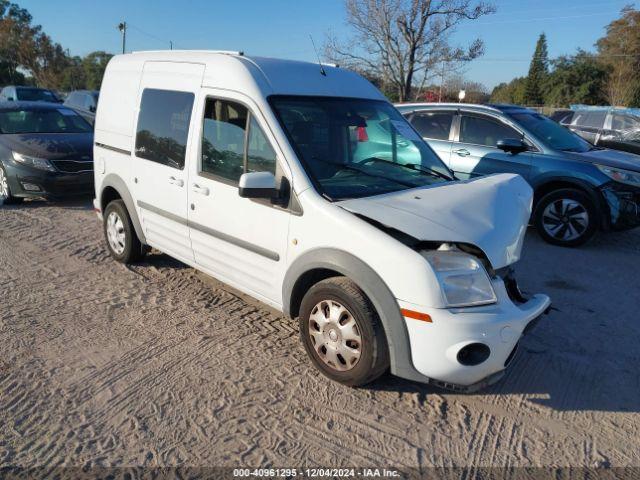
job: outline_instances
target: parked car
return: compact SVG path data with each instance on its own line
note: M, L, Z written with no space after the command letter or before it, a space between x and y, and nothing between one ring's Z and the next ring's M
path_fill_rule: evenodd
M593 144L607 148L624 151L640 155L640 110L634 109L621 109L606 107L585 107L572 110L565 114L554 114L551 118L562 124Z
M64 102L65 105L73 109L85 118L89 123L93 124L95 121L95 112L96 112L99 95L99 91L83 90L77 90L69 93Z
M566 125L570 123L574 113L574 111L570 109L558 109L548 116L553 120L564 125Z
M517 173L527 180L535 191L532 221L543 239L553 244L564 246L577 246L587 241L599 230L623 230L640 225L640 157L627 153L595 147L578 136L545 116L525 108L509 105L413 104L397 106L403 114L459 178L466 179L494 173Z
M19 203L26 197L42 197L56 199L79 195L93 194L93 135L91 126L82 117L72 110L62 106L48 103L14 101L16 102L0 102L0 204Z
M141 258L149 245L233 286L298 320L302 341L313 363L325 376L348 385L364 385L388 370L401 377L469 391L497 380L512 359L519 339L549 307L551 301L544 294L525 299L518 292L511 269L520 257L533 191L518 175L499 175L467 182L454 182L450 171L373 85L352 71L316 64L245 56L238 52L140 52L113 57L105 72L95 126L96 192L95 207L102 219L107 248L115 260L128 264Z
M34 101L39 102L62 103L62 100L51 90L42 88L22 86L5 86L0 93L0 101Z

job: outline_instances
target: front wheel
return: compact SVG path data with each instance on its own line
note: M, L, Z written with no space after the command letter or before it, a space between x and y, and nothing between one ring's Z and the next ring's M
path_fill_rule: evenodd
M108 204L104 212L104 233L108 249L112 257L119 262L127 264L140 260L144 257L146 251L137 236L131 220L123 200L114 200Z
M334 277L320 282L313 286L304 297L300 309L299 325L302 341L309 356L317 369L330 379L349 386L359 386L373 381L389 368L389 358L387 342L379 317L370 301L357 285L346 277Z
M534 212L534 223L541 237L549 243L560 246L571 247L582 245L594 236L597 230L600 221L597 209L592 199L584 192L574 189L560 189L545 195L538 203Z
M15 197L12 193L8 181L8 177L4 168L0 162L0 205L5 204L9 205L12 204L16 204L22 202L24 199L20 197Z

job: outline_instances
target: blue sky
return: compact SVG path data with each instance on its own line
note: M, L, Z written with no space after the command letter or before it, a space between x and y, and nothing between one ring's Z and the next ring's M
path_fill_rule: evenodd
M130 24L126 50L165 49L172 40L175 48L242 50L250 54L314 61L315 55L308 36L312 34L319 49L329 31L339 36L347 35L343 0L161 0L13 0L29 10L45 31L75 55L83 55L93 50L120 51L120 37L115 25L124 19ZM454 43L467 44L476 37L483 38L486 46L485 56L471 63L466 70L466 79L482 82L490 88L501 82L526 73L539 34L544 31L547 35L551 57L574 52L577 48L592 49L596 40L604 34L605 25L617 17L621 8L633 0L496 0L497 13L475 21L461 24L453 38Z

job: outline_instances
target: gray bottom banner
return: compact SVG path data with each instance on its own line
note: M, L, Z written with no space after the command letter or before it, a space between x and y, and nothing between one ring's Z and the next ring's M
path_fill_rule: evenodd
M640 479L640 467L590 468L547 468L543 467L493 468L448 468L398 469L386 467L346 468L313 467L291 468L261 468L169 467L65 467L43 468L0 467L0 479L5 480L21 479L76 480L102 479L106 480L167 479L247 479L295 479L299 478L324 479L379 478L417 480L427 479L444 480L530 480L544 479L565 480L617 479L630 480Z

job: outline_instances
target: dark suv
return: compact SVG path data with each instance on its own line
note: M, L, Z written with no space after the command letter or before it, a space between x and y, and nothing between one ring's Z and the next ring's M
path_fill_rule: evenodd
M62 100L51 90L37 87L19 86L5 86L0 92L0 101L24 101L39 102L62 103Z
M543 238L550 243L566 246L575 246L584 243L600 229L626 229L640 225L640 156L596 147L549 118L529 109L511 105L419 104L410 104L397 106L421 135L461 180L489 174L507 172L521 174L535 190L532 221Z
M95 117L99 95L99 91L83 90L77 90L69 93L63 104L74 110L82 116L86 120L93 125L95 121Z
M550 118L560 123L595 145L628 152L640 155L640 110L634 109L622 109L606 107L591 107L589 108L576 108L572 110L564 110L553 113Z

